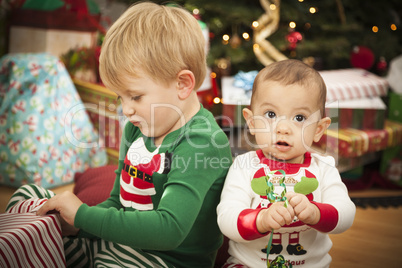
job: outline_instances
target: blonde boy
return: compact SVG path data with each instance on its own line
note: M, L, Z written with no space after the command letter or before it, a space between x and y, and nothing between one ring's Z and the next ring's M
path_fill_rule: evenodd
M231 162L231 154L227 137L216 123L212 114L200 105L196 93L205 77L206 67L204 40L200 26L190 13L178 7L161 6L153 3L141 3L132 6L112 25L105 38L100 58L100 74L105 85L117 94L128 122L124 130L120 150L120 158L114 186L108 200L94 207L84 204L70 191L51 197L38 212L39 216L53 210L58 211L65 222L62 234L73 236L65 239L67 265L71 267L93 266L110 267L212 267L218 249L223 241L216 220L216 210L224 180ZM16 202L20 196L17 192L9 204ZM32 192L28 188L39 188L31 185L19 191Z
M327 233L339 233L349 228L354 221L355 207L351 200L336 168L334 159L309 152L313 142L319 140L331 122L324 112L326 89L325 84L318 72L298 60L285 60L267 65L257 76L254 83L251 104L251 109L244 109L243 114L252 135L254 135L259 149L239 156L235 160L229 171L218 208L218 224L224 234L230 238L229 247L230 257L225 267L266 267L267 249L270 262L280 254L295 267L321 268L329 266L331 259L328 253L332 244ZM275 192L279 197L283 190L278 180L284 176L277 170L283 170L286 174L284 182L287 190L286 196L289 204L286 208L283 202L270 202L265 195L260 195L253 191L251 184L255 180L269 176L269 180L274 186ZM266 248L272 231L273 239L270 249Z

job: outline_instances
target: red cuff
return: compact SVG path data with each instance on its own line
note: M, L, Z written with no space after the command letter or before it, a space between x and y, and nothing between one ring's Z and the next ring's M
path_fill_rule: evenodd
M240 235L241 235L243 239L248 240L254 240L263 237L267 235L267 233L263 234L260 233L257 228L256 223L256 219L258 214L261 210L266 208L261 208L257 209L246 209L242 211L239 215L237 223L237 227Z
M320 219L318 223L314 225L309 225L313 228L321 232L327 233L333 230L337 225L339 218L338 212L335 207L331 205L312 201L311 203L312 203L317 206L320 211Z

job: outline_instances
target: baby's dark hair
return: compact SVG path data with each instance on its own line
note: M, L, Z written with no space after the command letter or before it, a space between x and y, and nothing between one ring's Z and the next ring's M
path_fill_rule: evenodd
M251 103L251 108L253 108L253 101L256 95L257 88L262 82L269 81L273 81L278 82L286 86L287 85L298 84L304 87L313 87L319 90L319 105L322 118L325 117L326 88L325 83L320 74L316 70L299 60L287 59L270 64L261 70L256 77L253 85Z

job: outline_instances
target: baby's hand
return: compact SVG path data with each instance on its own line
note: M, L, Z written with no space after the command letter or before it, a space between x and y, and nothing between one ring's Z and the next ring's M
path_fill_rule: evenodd
M294 209L294 213L298 218L298 219L306 224L312 225L317 224L320 219L320 212L317 206L310 202L306 196L302 194L292 192L288 192L286 195L287 198L290 206Z
M295 215L293 209L289 204L287 208L284 206L284 202L276 202L271 205L268 209L264 209L260 211L257 217L256 222L257 228L260 233L265 233L269 231L280 229L283 226L291 223Z

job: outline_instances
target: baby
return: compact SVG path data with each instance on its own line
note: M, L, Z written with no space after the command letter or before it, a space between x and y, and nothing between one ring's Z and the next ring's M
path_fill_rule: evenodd
M351 200L336 168L334 158L309 152L313 142L318 142L332 121L325 114L326 86L320 74L312 68L298 60L284 60L269 65L260 71L254 82L251 101L251 109L244 108L243 114L252 135L254 135L259 149L244 154L237 157L229 170L218 207L218 223L221 230L229 239L229 251L230 257L224 267L267 267L267 252L271 261L280 254L295 267L329 267L331 259L328 253L332 245L328 233L339 233L348 229L353 223L356 208ZM267 197L267 183L272 183L275 192ZM266 248L271 234L272 238L272 247ZM285 198L280 193L286 193Z

